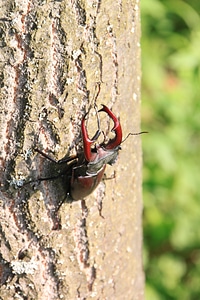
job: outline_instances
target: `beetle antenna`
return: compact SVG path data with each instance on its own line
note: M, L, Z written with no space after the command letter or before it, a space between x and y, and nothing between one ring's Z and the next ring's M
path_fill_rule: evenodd
M101 82L96 82L95 87L95 91L96 95L94 95L88 110L88 111L87 115L91 109L94 108L96 112L97 115L97 106L96 102L98 97L100 93L100 88ZM99 120L98 123L99 125Z
M100 120L98 112L96 103L95 102L94 107L96 113L97 119L97 123L98 129L93 138L91 139L93 140L95 140L93 141L97 140L101 133L100 124Z
M121 143L125 142L128 138L129 136L134 135L138 135L146 133L149 133L146 131L140 131L142 132L134 133L129 133L124 139Z
M94 105L96 105L96 102L98 97L100 93L100 90L101 82L96 82L95 90L96 88L97 92L94 98ZM97 90L97 89L98 89L99 90Z

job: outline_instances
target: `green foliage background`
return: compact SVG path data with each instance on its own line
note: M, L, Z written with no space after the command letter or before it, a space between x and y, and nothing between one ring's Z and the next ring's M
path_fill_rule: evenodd
M177 299L200 299L200 153L200 47L200 0L141 0L142 24L142 56L143 72L142 95L142 130L148 130L149 134L142 136L144 152L144 264L146 276L146 300Z

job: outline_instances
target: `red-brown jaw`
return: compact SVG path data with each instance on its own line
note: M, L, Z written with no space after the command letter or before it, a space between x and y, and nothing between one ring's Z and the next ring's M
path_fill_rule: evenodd
M103 148L105 152L110 150L114 150L116 147L119 151L119 147L122 141L122 131L120 123L118 119L117 118L107 106L103 105L103 107L99 112L103 111L107 113L114 123L114 127L111 130L115 132L115 136L113 139L109 140L107 144L102 143L97 147L99 148ZM98 138L100 134L100 128L98 128L98 130L93 139L89 138L85 124L85 118L87 114L83 117L83 119L81 125L82 137L83 139L84 153L86 161L90 163L96 160L97 153L92 152L91 147L93 143L95 143Z
M87 130L85 124L85 118L87 114L83 117L81 124L82 138L83 142L84 154L86 161L88 161L88 162L93 160L94 159L95 159L94 153L92 153L91 148L92 144L96 141L94 139L90 139L88 135Z
M103 111L106 112L113 121L114 123L114 125L111 131L114 131L115 133L115 137L109 141L106 145L103 145L105 149L107 149L111 150L117 147L121 144L122 140L122 129L120 123L118 119L108 107L102 104L103 108L99 110L99 112Z

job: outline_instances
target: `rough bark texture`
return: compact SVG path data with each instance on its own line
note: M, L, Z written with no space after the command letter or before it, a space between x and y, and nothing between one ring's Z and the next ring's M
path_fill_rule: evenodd
M0 67L1 88L0 117L1 149L0 236L0 299L104 299L143 299L143 277L141 257L142 234L141 223L142 208L141 193L141 146L140 137L131 137L123 143L119 159L114 166L106 168L106 176L110 178L115 171L115 179L103 181L94 193L84 201L71 202L64 201L66 190L63 178L18 187L22 182L58 174L58 167L33 151L36 146L58 159L80 150L82 146L80 131L80 123L84 114L93 103L96 82L101 82L101 91L96 104L104 103L120 117L124 137L130 132L138 132L140 121L140 25L138 0L107 1L91 1L71 0L55 1L1 0L0 19ZM89 131L94 134L96 122L88 122Z

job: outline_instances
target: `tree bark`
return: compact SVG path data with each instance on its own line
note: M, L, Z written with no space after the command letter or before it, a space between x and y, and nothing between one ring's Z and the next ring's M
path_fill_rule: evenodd
M73 154L82 149L82 141L80 131L80 123L83 116L94 103L96 81L100 82L101 90L96 102L99 108L102 103L108 106L120 119L124 137L130 132L140 132L140 20L138 0L110 1L87 1L71 0L55 1L1 0L0 22L1 28L0 64L1 92L0 112L1 152L0 233L1 237L0 250L0 299L13 299L17 296L24 299L143 299L142 243L141 154L141 146L140 137L131 137L124 142L117 163L106 168L106 178L115 174L114 179L102 181L94 193L84 200L71 202L66 200L66 187L62 175L54 180L38 182L37 178L55 176L64 166L57 166L34 151L35 146L57 159ZM87 124L91 136L97 127L95 119Z

